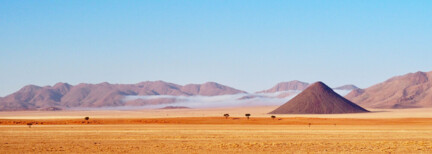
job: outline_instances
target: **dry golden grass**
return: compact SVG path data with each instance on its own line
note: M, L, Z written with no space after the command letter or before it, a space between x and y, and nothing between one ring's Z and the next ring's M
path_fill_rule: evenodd
M432 125L370 125L366 126L358 125L314 125L310 127L306 125L206 125L191 124L187 125L177 125L151 124L147 125L36 125L30 128L24 125L0 125L0 153L63 153L67 152L76 153L94 153L98 152L109 153L137 152L152 153L246 153L285 153L328 152L332 153L349 152L357 152L368 153L372 152L427 153L432 153Z
M317 115L278 115L274 121L266 113L269 107L257 108L206 109L168 110L114 111L89 111L29 112L0 112L0 153L152 153L390 153L432 153L432 109L388 110L379 112L359 114ZM251 119L247 120L243 113L252 113ZM230 113L231 117L227 119L221 116L225 113ZM27 122L33 122L32 128L28 128ZM88 123L84 120L84 116L90 116Z

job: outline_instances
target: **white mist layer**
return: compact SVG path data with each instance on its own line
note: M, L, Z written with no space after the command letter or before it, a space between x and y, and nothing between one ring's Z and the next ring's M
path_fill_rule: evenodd
M148 105L131 107L131 106L116 107L112 108L121 109L149 109L162 108L168 106L180 106L192 108L210 108L231 107L254 106L277 106L281 105L285 103L294 97L302 91L279 91L281 92L269 93L258 93L248 94L242 93L230 95L208 96L203 96L199 95L195 96L184 96L162 95L157 95L141 96L131 95L125 96L124 101L131 101L139 99L144 100L167 99L172 99L175 101L173 103L152 105ZM334 91L342 96L344 96L350 92L349 90L336 90ZM288 95L288 96L281 98L277 96L282 95Z
M146 105L146 108L162 108L168 106L182 106L192 108L207 108L230 107L253 106L281 105L290 99L295 96L290 96L286 98L280 98L268 96L264 94L235 94L233 95L207 96L178 96L164 95L142 96L126 96L125 101L135 100L138 99L147 100L167 98L168 99L176 99L173 103L166 104L150 105Z

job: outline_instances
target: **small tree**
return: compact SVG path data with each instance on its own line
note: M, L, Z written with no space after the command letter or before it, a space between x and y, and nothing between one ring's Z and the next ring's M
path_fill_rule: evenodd
M226 113L225 115L224 113L224 117L227 119L230 115Z
M311 124L311 123L308 124L310 128Z
M244 115L247 117L248 120L251 115L251 114L248 113Z
M277 117L273 115L271 117L273 120Z
M86 117L83 119L87 121L87 124L89 124L88 120L91 118L88 117Z
M30 122L28 123L27 124L30 129L33 123Z

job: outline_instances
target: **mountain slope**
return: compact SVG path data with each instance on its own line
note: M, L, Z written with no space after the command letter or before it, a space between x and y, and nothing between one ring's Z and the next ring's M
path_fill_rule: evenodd
M368 88L363 91L354 91L347 95L346 98L358 104L366 107L375 108L407 108L428 107L432 107L432 72L418 72L414 73L411 73L404 75L391 78L384 82L375 85Z
M325 114L348 113L353 113L368 112L368 111L357 105L353 103L339 95L326 85L321 82L316 82L310 86L302 92L289 101L273 111L269 114Z

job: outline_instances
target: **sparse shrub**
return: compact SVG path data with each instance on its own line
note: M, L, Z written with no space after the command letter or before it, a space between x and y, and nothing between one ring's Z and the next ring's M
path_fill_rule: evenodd
M28 125L27 126L30 128L32 128L30 127L34 124L30 122L26 124Z
M251 114L248 113L244 115L247 117L248 120L251 115Z
M277 117L273 115L271 117L273 120Z
M226 113L225 115L224 113L224 117L227 119L230 115Z

